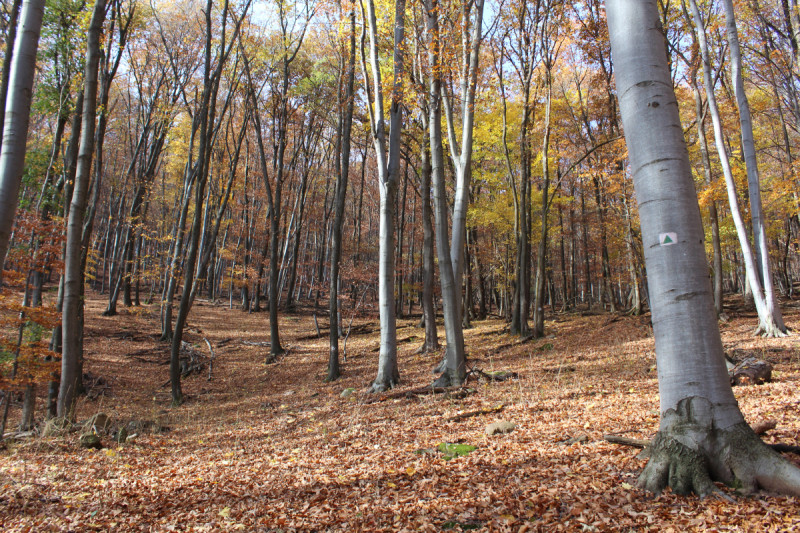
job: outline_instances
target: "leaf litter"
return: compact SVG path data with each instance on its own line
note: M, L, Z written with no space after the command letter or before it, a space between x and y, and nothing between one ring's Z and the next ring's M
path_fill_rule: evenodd
M103 450L80 449L77 434L13 442L0 456L0 524L4 531L402 531L789 531L800 527L798 499L764 494L742 497L725 488L735 501L676 496L668 491L657 497L636 489L636 477L644 463L635 457L638 450L603 441L604 433L648 440L658 428L658 395L652 334L647 317L623 317L606 326L607 316L562 315L547 324L549 349L539 350L535 342L521 343L505 334L501 320L479 322L465 333L470 361L485 372L515 372L518 379L503 381L471 380L477 392L468 396L408 395L371 403L365 389L375 375L377 332L351 337L342 380L324 384L328 351L326 338L316 339L310 312L282 318L282 339L291 350L279 363L263 366L268 327L266 315L240 313L199 300L192 314L186 340L202 351L204 337L216 348L213 376L193 375L183 381L188 400L182 407L170 408L162 344L157 341L158 307L150 306L103 318L101 297L91 294L87 311L86 370L109 381L111 389L94 400L80 400L79 419L104 411L117 425L139 420L170 431L144 431L131 443L115 444L106 436ZM726 347L760 352L775 368L773 383L733 389L750 424L774 420L777 426L763 437L765 441L797 444L800 425L797 396L800 356L796 339L752 338L752 318L736 317L721 326ZM441 354L419 355L413 342L398 346L403 391L428 385ZM518 429L492 438L483 433L499 405ZM797 308L786 306L787 323L796 330L800 316ZM415 334L415 320L398 320L398 327ZM135 334L122 341L115 336L123 329ZM355 323L366 327L375 319L359 317ZM355 389L343 399L342 390Z

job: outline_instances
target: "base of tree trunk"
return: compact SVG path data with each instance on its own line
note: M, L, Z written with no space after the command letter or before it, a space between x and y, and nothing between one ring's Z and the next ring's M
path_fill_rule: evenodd
M328 372L324 382L328 383L333 382L337 380L341 377L341 373L340 368L338 364L334 365L329 364L328 368Z
M400 384L399 374L392 376L378 376L372 384L368 392L371 393L379 393L387 391L394 388Z
M450 372L446 367L442 374L433 382L432 386L436 388L440 388L461 387L466 381L466 376L462 380L457 374L457 372Z
M744 493L752 493L760 488L785 494L800 495L800 470L764 444L744 421L725 428L716 427L715 406L704 397L690 397L680 401L675 409L671 409L663 414L659 432L643 453L649 460L638 481L639 487L658 494L667 487L680 494L696 493L702 497L718 491L713 481L720 481Z
M788 334L787 330L778 326L773 320L768 321L770 322L760 321L759 325L753 335L769 338L778 338L787 336Z
M286 354L286 350L280 347L278 347L275 351L271 351L265 360L265 364L269 365L275 363L282 356Z

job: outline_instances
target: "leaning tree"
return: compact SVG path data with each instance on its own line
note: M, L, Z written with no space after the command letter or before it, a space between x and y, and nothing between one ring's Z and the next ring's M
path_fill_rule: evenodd
M650 459L639 479L640 486L658 493L667 486L679 493L695 492L703 496L715 490L713 479L750 491L758 488L800 495L800 470L763 444L745 421L732 391L724 361L705 252L703 229L687 151L667 59L656 0L608 0L607 9L609 31L616 72L616 84L640 215L656 348L661 411L660 428L648 449Z
M44 0L32 0L24 3L21 15L20 30L12 49L14 50L12 57L6 57L7 66L10 70L10 77L8 81L7 98L0 121L4 121L4 127L0 131L2 138L2 153L0 153L0 282L2 282L2 268L6 257L17 206L20 185L23 173L32 94L32 90L38 45L44 10ZM13 37L14 31L10 31L9 37Z

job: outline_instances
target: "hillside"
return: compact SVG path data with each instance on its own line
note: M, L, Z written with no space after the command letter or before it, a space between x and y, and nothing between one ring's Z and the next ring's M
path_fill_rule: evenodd
M264 366L268 328L266 313L249 314L199 300L191 314L187 340L205 357L210 343L215 353L210 381L207 367L183 380L187 401L182 407L169 407L167 346L157 340L158 307L123 309L118 317L100 317L104 302L95 293L87 305L86 372L108 384L92 391L98 398L79 401L81 421L98 412L108 413L114 426L129 426L138 436L120 446L103 434L103 450L81 449L77 434L12 441L0 455L0 526L6 531L90 530L151 531L430 531L479 529L497 531L677 531L698 530L787 531L800 526L797 499L762 494L744 498L725 488L731 499L680 497L668 492L657 497L634 488L643 463L636 449L607 443L602 435L613 433L640 439L651 438L658 425L658 398L652 335L648 317L566 314L547 322L548 337L523 343L507 334L502 320L479 321L464 333L473 373L466 390L433 395L408 392L430 383L438 355L417 355L423 332L413 319L399 321L401 387L384 396L364 393L377 368L378 320L367 316L354 318L342 380L324 384L328 338L318 338L310 311L282 317L283 341L289 352L276 363ZM800 360L796 337L765 339L751 337L755 315L731 309L722 329L724 345L735 358L753 354L775 365L774 382L733 388L749 423L775 420L778 426L764 436L765 441L798 444ZM438 449L440 443L474 445L472 453L448 459ZM478 371L515 371L519 378L494 383L478 378ZM502 420L517 424L511 433L486 436L486 425ZM799 308L785 306L788 326L800 326ZM10 425L20 414L12 408Z

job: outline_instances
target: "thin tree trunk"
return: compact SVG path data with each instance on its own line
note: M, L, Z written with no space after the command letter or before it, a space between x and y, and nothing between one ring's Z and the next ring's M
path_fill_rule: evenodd
M703 61L704 81L706 88L709 109L714 129L714 135L726 185L731 213L740 243L747 281L745 285L752 288L752 296L759 318L759 325L756 332L771 336L780 336L785 335L785 327L782 322L775 321L775 316L769 306L768 295L763 291L745 226L739 208L735 182L731 171L724 140L712 79L709 55L705 34L705 29L700 12L694 0L688 0L695 23L697 37Z
M750 203L750 211L754 244L753 249L756 268L766 304L766 310L771 316L772 321L779 334L785 333L786 329L774 289L770 264L766 227L761 199L760 182L749 102L745 93L742 74L741 55L733 4L732 0L722 0L725 11L727 36L731 57L731 74L734 92L739 112L742 146L748 178L748 191ZM768 330L767 335L773 335ZM752 287L755 293L756 288Z
M400 166L401 146L404 57L403 47L405 23L405 0L395 0L394 37L394 71L393 88L390 107L390 130L387 150L381 75L378 53L377 25L374 0L367 0L366 24L370 38L370 62L373 86L369 98L374 108L370 106L370 119L378 166L380 201L379 260L379 307L381 330L380 352L377 375L371 387L371 391L378 392L392 388L399 383L399 372L397 361L396 321L394 296L395 242L394 214ZM362 60L366 72L366 59ZM363 38L362 34L362 57L363 53Z
M61 376L57 409L58 416L70 418L74 416L75 400L80 377L80 372L82 327L81 320L83 272L81 266L82 252L81 248L84 216L94 149L98 86L98 67L101 55L101 40L105 15L105 0L96 0L87 36L87 52L84 79L84 93L81 141L77 161L77 166L67 228L66 247L64 266L64 295L62 315L62 353Z
M340 154L338 158L334 222L332 230L332 242L329 309L330 325L329 330L330 350L328 368L327 381L333 381L339 378L341 373L339 362L339 268L341 259L342 231L350 162L351 138L355 94L354 90L356 46L355 11L353 6L348 15L350 19L349 50L344 93L344 108L341 119Z

